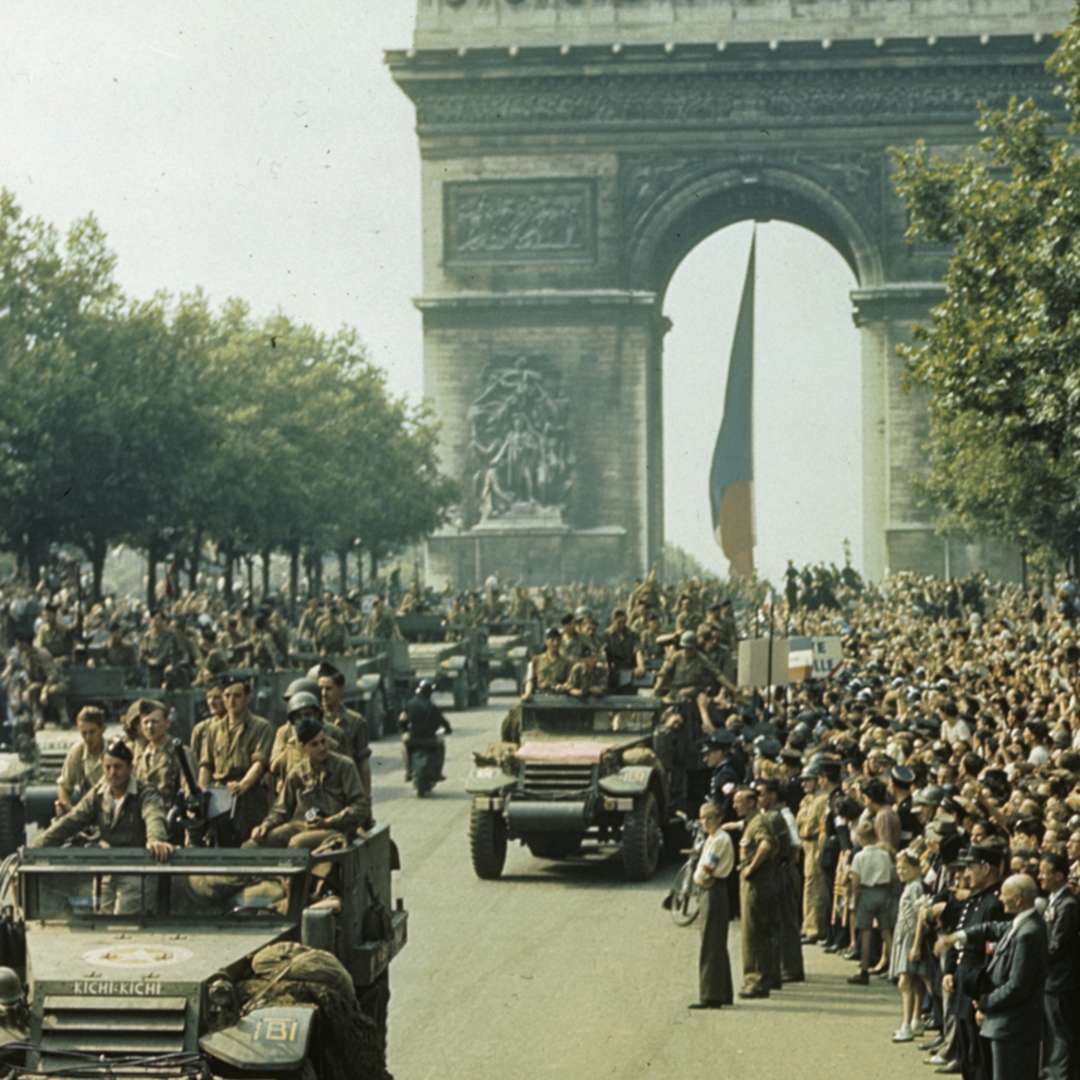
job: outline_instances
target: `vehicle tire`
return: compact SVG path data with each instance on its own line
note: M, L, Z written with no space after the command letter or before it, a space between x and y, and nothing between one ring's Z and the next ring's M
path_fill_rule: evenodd
M491 810L483 810L473 807L470 816L469 836L471 857L474 871L478 877L484 880L495 880L499 878L504 867L507 849L507 837L505 823L501 815Z
M26 842L24 806L19 798L12 796L0 798L0 858L4 858L13 853Z
M571 858L580 852L582 840L581 836L556 834L535 836L526 839L526 844L533 856L537 858L556 860Z
M650 791L635 799L634 806L623 820L621 847L625 876L632 881L645 881L652 877L658 867L662 846L663 836L658 805L655 795Z
M694 922L699 913L701 904L701 889L693 882L694 863L688 860L680 869L672 885L671 895L672 899L670 911L674 923L678 926L687 926Z
M463 672L455 678L452 689L454 708L457 711L464 711L468 706L469 695L467 678Z

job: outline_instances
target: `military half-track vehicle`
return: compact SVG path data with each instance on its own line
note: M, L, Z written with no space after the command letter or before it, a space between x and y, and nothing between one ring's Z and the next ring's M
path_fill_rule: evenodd
M521 743L511 752L505 750L496 761L476 764L465 786L472 799L469 834L473 870L482 879L496 879L502 874L509 840L521 840L537 858L564 859L580 854L584 843L595 849L618 848L628 880L646 880L656 872L672 810L670 775L653 750L653 739L664 703L651 698L619 696L579 699L570 696L542 695L521 704Z
M408 658L415 680L428 679L434 683L437 691L452 693L454 709L461 711L470 707L486 705L489 694L489 679L485 636L481 630L469 629L457 640L449 640L442 616L431 613L413 613L398 619L398 627L408 643Z
M326 1000L280 996L300 952L310 968L318 957L340 974L334 1002L360 1013L378 1067L346 1063L342 1075L364 1080L383 1080L390 963L406 942L407 914L391 897L392 844L384 826L338 851L313 853L300 849L178 849L169 863L158 864L142 849L57 848L27 850L4 870L11 913L0 927L0 960L22 976L28 1004L22 1065L0 1076L98 1076L281 1077L285 1080L324 1080L319 1058L341 1034L323 1014ZM126 915L104 910L104 898L118 895L126 889ZM284 957L277 975L258 965L268 953ZM288 941L323 952L290 949Z
M499 679L512 681L517 695L523 692L527 675L530 657L543 651L543 626L537 619L521 624L493 624L488 627L484 649L489 683Z

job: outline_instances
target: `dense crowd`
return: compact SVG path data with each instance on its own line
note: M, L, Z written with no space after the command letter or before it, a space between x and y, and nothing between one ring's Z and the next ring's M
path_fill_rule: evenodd
M26 590L9 591L8 659L3 678L10 719L21 707L45 723L51 710L62 713L66 678L75 664L124 664L149 687L204 687L209 716L191 740L200 781L252 803L235 821L234 842L283 842L322 842L337 813L350 836L373 817L364 720L341 711L341 673L324 660L308 673L311 683L289 686L289 723L276 736L248 712L248 682L234 670L295 667L297 654L350 655L360 640L398 637L398 621L414 612L439 612L450 634L532 623L546 627L544 650L532 658L523 691L602 694L625 689L651 668L652 692L670 703L654 746L683 787L676 793L707 833L697 874L705 904L700 1007L729 1004L734 992L726 952L727 921L733 904L741 909L745 997L762 997L803 976L802 948L816 945L852 959L854 985L890 978L898 988L900 1022L892 1041L922 1045L936 1070L1019 1080L1041 1066L1051 1078L1075 1076L1080 1005L1080 837L1080 605L1074 583L1063 578L1020 587L973 577L957 583L897 574L875 586L846 568L789 568L782 590L693 579L666 585L653 573L627 586L503 587L494 579L477 591L439 593L390 581L381 595L328 595L291 606L275 596L229 604L214 590L167 594L155 610L118 597L85 608L69 588ZM738 640L768 633L841 637L844 660L829 676L749 691L737 685ZM151 787L184 782L159 761L168 725L160 705L140 699L126 717L131 776ZM333 809L309 806L289 771L344 760ZM108 759L100 715L78 717L84 757ZM90 770L60 785L57 813L71 813L80 790L97 782Z

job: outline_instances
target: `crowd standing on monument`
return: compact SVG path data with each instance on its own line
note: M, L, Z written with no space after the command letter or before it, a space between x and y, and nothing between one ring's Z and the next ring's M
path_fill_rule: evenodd
M344 676L327 658L285 688L287 722L277 729L251 710L251 671L283 668L301 647L328 657L350 654L357 634L394 641L400 618L417 611L440 611L450 635L499 623L543 623L543 649L530 659L521 698L558 692L587 699L628 692L634 679L653 671L652 693L668 704L653 740L658 758L685 764L681 804L705 833L694 877L703 894L699 995L691 1007L708 1010L770 995L806 978L802 951L814 945L852 960L852 986L894 981L900 1021L891 1041L923 1046L935 1071L1004 1080L1077 1076L1080 999L1080 681L1079 598L1073 582L1061 578L1024 589L975 577L952 583L899 574L871 587L849 569L790 567L780 595L757 583L734 587L694 580L665 585L652 573L630 587L486 588L456 595L393 586L373 603L357 594L308 599L293 620L280 600L228 605L214 589L165 596L154 610L115 596L84 611L68 589L7 587L9 649L2 679L9 719L30 717L35 725L74 721L78 734L56 787L56 818L32 843L55 845L91 828L102 843L146 846L156 859L170 858L166 814L189 784L177 755L187 754L201 789L222 793L226 810L215 843L312 847L364 835L376 816L366 718L343 707ZM104 710L89 705L68 719L64 699L74 666L122 660L139 687L198 686L206 712L179 750L168 737L169 712L159 697L138 697L121 717L123 735L107 739ZM738 640L770 634L841 635L844 658L827 676L753 692L737 685ZM404 710L409 724L430 738L443 726L428 685ZM740 919L742 978L731 976L727 927ZM509 743L518 738L511 709L500 734ZM136 901L116 888L116 911Z

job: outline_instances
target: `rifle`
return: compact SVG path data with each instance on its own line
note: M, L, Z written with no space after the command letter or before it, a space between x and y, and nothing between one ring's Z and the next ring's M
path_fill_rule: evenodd
M185 831L190 835L192 846L205 846L207 832L210 822L209 815L210 793L201 789L193 772L184 746L180 738L174 738L172 742L188 792L187 796L178 792L176 803L170 811L167 820L171 837L175 836L182 840L182 836Z

